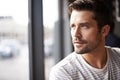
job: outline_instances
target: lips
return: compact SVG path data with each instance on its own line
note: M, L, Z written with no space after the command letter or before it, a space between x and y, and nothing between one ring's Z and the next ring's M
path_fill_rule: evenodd
M74 44L84 44L86 42L80 41L73 41Z
M82 45L82 44L86 44L87 42L84 40L79 39L81 38L74 37L72 41L73 41L73 44Z

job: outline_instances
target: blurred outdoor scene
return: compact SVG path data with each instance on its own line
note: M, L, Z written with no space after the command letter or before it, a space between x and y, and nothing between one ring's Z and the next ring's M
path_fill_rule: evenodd
M29 80L29 63L28 40L28 1L26 0L0 0L0 80Z
M0 80L30 80L29 77L29 54L28 37L28 0L3 0L1 1L0 2L0 11L1 9L0 16ZM53 35L55 22L57 21L57 15L58 15L57 11L58 7L57 9L58 4L57 4L57 0L52 0L50 3L48 0L44 0L43 3L43 7L44 7L43 11L44 25L44 41L45 63L45 76L46 80L48 80L49 73L50 69L53 65L54 64L54 60L52 56L53 54ZM51 16L49 16L48 12L48 8L52 9ZM52 5L48 6L49 3L54 4L56 4L57 5ZM52 17L53 15L54 17L54 18Z
M55 28L55 24L58 20L58 0L50 0L52 1L47 0L43 0L43 18L44 32L44 51L45 59L44 57L45 65L45 80L48 80L49 74L51 67L55 64L55 60L53 54L54 56L53 52L54 54L54 48L55 50L54 45L55 44L54 41L55 41L54 38L55 34L54 33Z

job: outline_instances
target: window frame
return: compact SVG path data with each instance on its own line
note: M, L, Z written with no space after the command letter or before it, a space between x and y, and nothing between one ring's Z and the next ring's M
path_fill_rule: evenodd
M28 10L29 14L28 12L29 18L29 22L28 27L29 33L28 37L29 35L29 66L30 66L29 70L30 74L29 72L30 76L29 75L30 79L31 80L45 80L44 73L44 52L43 47L44 49L43 42L43 16L42 11L43 13L42 9L43 5L42 7L42 0L29 0L29 4L28 6L29 10L28 8L29 12Z

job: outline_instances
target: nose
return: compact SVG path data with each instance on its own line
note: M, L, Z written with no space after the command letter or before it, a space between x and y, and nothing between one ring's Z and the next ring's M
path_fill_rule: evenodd
M80 27L76 27L76 29L74 31L74 37L82 37Z

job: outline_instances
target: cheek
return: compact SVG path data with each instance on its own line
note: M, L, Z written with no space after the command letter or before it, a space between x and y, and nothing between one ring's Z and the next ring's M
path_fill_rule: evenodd
M74 34L74 33L71 29L71 36L73 40Z
M94 31L87 31L89 32L84 32L83 35L82 39L83 37L83 39L89 41L87 42L91 41L89 42L94 41L96 40L96 37L98 33Z

